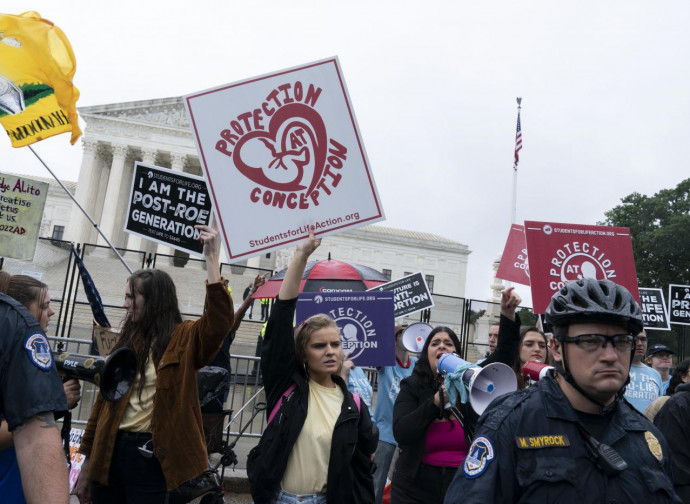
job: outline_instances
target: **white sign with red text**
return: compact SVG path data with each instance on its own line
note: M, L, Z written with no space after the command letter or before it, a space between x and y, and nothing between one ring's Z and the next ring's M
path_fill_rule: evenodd
M384 214L337 57L335 57L188 95L184 99L200 158L219 218L219 228L224 240L230 262L286 246L307 236L309 225L315 225L317 237L383 220Z

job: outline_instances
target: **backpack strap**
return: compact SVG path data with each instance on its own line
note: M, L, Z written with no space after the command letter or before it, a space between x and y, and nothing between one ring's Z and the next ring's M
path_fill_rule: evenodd
M273 419L276 415L280 409L285 398L289 397L296 387L296 384L293 382L287 390L281 395L281 400L277 402L268 417L267 421L267 425L270 424ZM352 393L354 399L359 413L361 413L361 399L359 395L355 393Z
M297 385L293 382L286 390L281 396L281 400L277 401L269 416L267 420L267 427L269 423L270 424L273 419L278 412L281 406L282 406L283 400L290 396L295 389ZM359 407L359 402L358 405Z
M359 413L361 414L361 399L359 395L355 393L352 393L354 399Z

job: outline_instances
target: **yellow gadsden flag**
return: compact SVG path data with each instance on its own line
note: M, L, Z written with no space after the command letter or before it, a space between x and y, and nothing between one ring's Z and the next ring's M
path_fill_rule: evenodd
M76 67L74 55L70 44L62 30L49 21L44 19L36 12L31 11L18 15L0 14L0 121L9 136L14 147L21 147L64 132L72 132L71 141L73 145L82 133L79 127L76 106L79 92L72 82Z

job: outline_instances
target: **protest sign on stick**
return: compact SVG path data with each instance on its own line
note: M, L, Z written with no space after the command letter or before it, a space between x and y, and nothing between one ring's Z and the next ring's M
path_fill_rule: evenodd
M193 227L200 224L209 225L212 212L211 202L205 181L200 177L150 165L137 161L135 165L125 226L125 231L201 257L204 245L198 241L200 231Z
M49 187L48 183L33 180L24 176L4 174L0 173L0 256L31 261L34 257L37 242L42 218Z
M393 302L394 297L391 292L339 292L331 294L319 293L299 293L296 311L296 320L298 325L312 315L325 314L334 319L339 328L344 355L350 353L350 357L358 366L384 366L395 365L395 348Z
M230 262L283 247L300 240L308 234L308 226L314 225L317 237L332 234L346 228L362 226L385 218L338 60L336 57L191 94L184 98L199 156L218 215L219 226Z
M631 292L635 299L639 301L638 287L629 228L530 221L525 221L525 233L530 269L530 277L534 313L544 313L553 294L563 287L566 282L583 278L607 279L624 286Z
M524 226L517 224L512 224L496 275L497 278L525 285L530 285L529 270L526 242L525 241Z
M666 308L665 301L662 289L654 288L644 288L640 287L639 290L644 329L670 330L670 326Z
M669 319L671 324L690 325L690 285L683 285L671 284L669 287Z
M397 318L429 308L434 306L433 298L428 288L423 274L419 272L388 283L377 286L368 290L368 292L375 291L379 292L386 291L393 292L394 296L394 316Z

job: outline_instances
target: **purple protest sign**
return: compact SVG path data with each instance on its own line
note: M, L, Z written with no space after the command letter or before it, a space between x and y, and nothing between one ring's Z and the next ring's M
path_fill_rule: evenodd
M326 314L335 320L339 328L344 354L350 353L350 358L359 366L390 366L395 365L394 308L394 297L392 292L338 292L336 293L300 293L297 304L296 315L297 324L316 314Z

